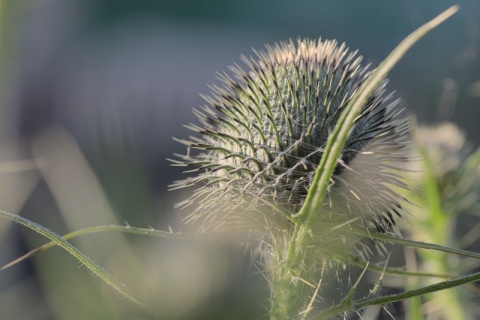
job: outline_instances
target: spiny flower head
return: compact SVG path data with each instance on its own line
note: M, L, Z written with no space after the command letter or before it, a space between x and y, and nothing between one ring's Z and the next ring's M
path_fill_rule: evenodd
M436 177L440 179L445 176L455 174L458 170L461 164L468 156L471 151L469 146L466 142L466 134L453 123L444 122L442 123L430 126L419 126L415 128L413 136L420 147L424 148L426 153L431 161L435 164L434 168Z
M415 181L420 182L426 181L426 171L431 170L439 190L444 208L447 212L457 213L466 208L478 202L480 191L480 167L475 159L475 153L472 153L472 147L468 141L465 132L452 123L446 122L428 126L426 125L415 126L413 132L413 137L419 149L424 152L419 155L424 159L425 163L412 162L412 165L418 165L412 169L417 172ZM427 163L427 169L424 167ZM415 157L419 156L417 153Z
M197 186L195 193L179 206L195 206L189 221L201 220L204 229L217 229L247 223L250 228L273 230L286 230L290 225L289 218L299 211L304 203L315 172L320 161L329 135L352 96L370 75L368 68L360 65L362 58L334 41L298 41L296 45L293 41L267 46L265 51L255 51L255 57L242 57L246 70L236 65L230 69L233 76L226 74L221 75L222 86L213 86L211 95L203 97L208 104L196 112L201 124L192 124L188 127L200 135L186 140L178 140L188 147L188 155L181 155L176 164L191 167L196 176L174 183L173 188ZM376 89L363 108L347 140L334 172L319 223L341 223L358 217L357 225L389 231L394 224L394 215L398 214L400 197L389 187L402 184L397 177L399 170L390 163L404 158L398 153L403 146L406 128L405 121L395 120L397 112L392 109L398 103L385 94L385 80Z

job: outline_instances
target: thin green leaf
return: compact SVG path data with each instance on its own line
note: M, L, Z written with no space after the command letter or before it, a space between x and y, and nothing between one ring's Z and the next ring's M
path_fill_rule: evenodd
M350 303L336 305L320 313L317 317L317 319L325 319L352 310L359 310L368 306L377 305L383 305L415 297L421 296L425 294L448 289L464 284L480 280L480 272L466 276L451 280L444 281L431 285L401 293L392 295L374 298L370 297L359 299Z
M356 118L372 93L389 72L410 48L422 37L458 11L459 7L457 5L451 7L432 20L420 27L404 39L377 68L368 79L353 96L351 100L344 110L327 142L324 152L308 193L305 203L297 217L305 221L310 222L314 220L320 211L320 207L323 203L331 177L336 166L343 147L350 132L353 127Z
M434 292L444 290L468 283L475 282L480 280L480 272L451 280L444 281L431 285L420 288L397 294L381 297L370 299L372 298L367 298L356 300L353 307L357 310L368 306L375 305L382 305L399 301L410 298L415 297Z
M109 225L103 225L99 226L90 227L71 232L61 236L64 240L68 240L77 237L90 234L102 232L119 232L139 235L159 237L169 239L178 239L191 238L194 234L177 233L162 231L151 228L138 228L129 226ZM5 265L0 270L6 269L40 252L45 251L57 245L57 241L52 241L30 251L24 255Z
M345 228L345 231L373 239L388 242L394 243L402 245L407 246L425 249L439 251L461 255L475 258L480 260L480 253L477 253L469 251L453 248L430 243L411 240L401 238L393 236L386 234L373 232L369 232L365 230L357 229L349 229Z
M381 273L384 272L387 274L394 275L408 276L415 277L429 277L445 278L450 278L453 276L450 274L441 274L425 272L411 271L403 270L402 268L394 267L384 267L386 266L381 267L374 264L369 264L367 262L356 259L356 260L352 261L353 264L358 266L364 268L368 265L368 270Z
M129 300L145 310L145 306L126 286L89 258L82 252L68 242L63 238L50 230L30 220L15 214L4 211L0 211L0 216L20 224L42 235L51 240L56 244L74 256L79 261L99 277L107 284L113 288L119 293Z

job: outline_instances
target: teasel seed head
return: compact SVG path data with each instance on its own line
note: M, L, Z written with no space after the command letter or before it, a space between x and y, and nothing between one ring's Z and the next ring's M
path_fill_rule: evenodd
M327 139L352 96L371 74L368 66L361 67L362 57L333 41L298 40L296 44L292 41L266 46L266 51L254 51L255 57L241 57L246 69L236 65L230 68L232 73L220 75L222 85L212 87L211 96L203 96L208 104L195 111L200 123L187 126L198 134L180 142L188 146L188 153L175 161L176 165L191 167L196 176L174 183L172 189L197 186L191 197L179 204L180 207L194 206L188 221L201 221L202 230L212 230L243 226L268 234L286 231L291 225L291 217L298 212L304 203L315 172L323 154ZM318 225L340 224L353 219L357 225L370 229L391 231L399 214L401 197L391 187L404 186L399 177L401 170L393 163L405 160L401 150L405 145L407 126L405 121L396 119L400 110L394 108L397 104L385 90L387 81L383 81L375 90L357 118L335 169Z

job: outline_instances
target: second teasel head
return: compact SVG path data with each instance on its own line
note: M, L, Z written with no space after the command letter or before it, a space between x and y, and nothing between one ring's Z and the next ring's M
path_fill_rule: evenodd
M175 183L172 188L197 187L192 196L178 205L193 208L189 221L201 221L202 230L214 230L242 226L259 231L273 232L288 229L291 224L289 219L298 212L304 203L315 172L322 156L329 135L352 96L371 74L370 68L361 66L362 57L333 41L298 40L267 46L265 51L255 51L255 57L242 57L245 68L235 65L230 73L221 76L222 85L212 87L211 95L203 97L208 104L195 111L200 123L188 125L197 135L180 141L188 147L188 154L179 156L175 164L189 167L194 176ZM337 163L317 225L341 224L353 219L358 226L383 231L391 230L399 211L400 196L392 189L403 185L398 176L402 170L395 166L395 162L404 160L402 154L407 128L406 121L396 119L399 112L391 94L385 94L386 80L375 89L357 118Z

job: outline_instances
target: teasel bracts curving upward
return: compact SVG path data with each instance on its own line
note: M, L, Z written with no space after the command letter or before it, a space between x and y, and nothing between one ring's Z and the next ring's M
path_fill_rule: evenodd
M371 74L369 66L361 67L362 57L333 41L299 40L279 43L266 47L266 51L254 51L255 57L241 57L246 68L235 65L229 74L221 75L222 85L212 87L211 96L203 96L208 104L195 111L200 123L187 126L198 134L180 142L188 147L187 155L178 155L177 165L191 167L196 176L175 182L172 189L196 186L193 195L178 205L182 207L193 206L188 221L201 221L202 230L214 230L241 226L271 232L288 229L291 217L297 213L304 203L329 135L352 96ZM340 224L353 219L358 226L388 232L395 226L395 216L399 216L402 198L393 189L405 186L400 179L402 169L396 164L405 160L402 150L405 146L408 127L405 120L398 117L400 110L390 94L385 94L385 80L375 90L357 118L336 166L317 225Z

